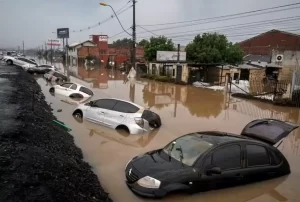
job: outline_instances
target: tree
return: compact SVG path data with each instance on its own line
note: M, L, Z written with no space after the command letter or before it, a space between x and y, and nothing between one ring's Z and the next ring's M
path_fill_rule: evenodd
M156 52L159 51L174 51L175 49L174 42L173 44L172 40L164 36L161 36L157 37L151 37L147 44L144 46L145 58L148 61L154 61L156 58Z
M212 33L203 33L205 34L195 36L194 40L187 45L186 49L187 55L187 59L194 62L199 63L226 63L233 64L240 63L243 57L243 53L241 49L238 45L234 45L227 40L226 36L222 34Z
M124 39L119 39L115 41L114 40L112 44L118 46L132 46L132 39L128 38L122 38Z
M141 46L144 47L150 42L148 40L144 39L142 40L138 43L140 47Z

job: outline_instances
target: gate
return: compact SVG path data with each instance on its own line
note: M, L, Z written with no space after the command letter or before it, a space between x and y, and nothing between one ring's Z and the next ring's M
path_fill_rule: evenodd
M177 69L176 74L176 81L179 82L182 80L182 66L181 65L177 65L176 69L177 67L176 71Z

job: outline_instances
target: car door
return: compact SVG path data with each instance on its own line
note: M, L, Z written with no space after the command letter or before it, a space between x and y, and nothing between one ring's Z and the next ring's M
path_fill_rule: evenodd
M266 179L274 177L277 173L275 172L278 172L278 166L273 164L274 165L272 165L270 152L266 146L261 144L249 143L245 145L245 151L246 155L245 168L246 171L244 175L245 179L246 180L250 182L260 181Z
M239 183L243 180L243 165L244 157L242 147L240 144L232 144L226 145L213 150L207 157L202 165L201 176L197 184L199 187L199 189L205 186L209 189L214 189L228 187L235 185ZM221 168L221 174L217 174L209 173L212 168Z
M117 101L112 110L107 111L107 113L105 116L105 121L106 123L114 128L122 124L127 125L125 124L130 124L131 120L125 120L128 119L134 119L130 116L135 113L140 109L130 103L122 101ZM127 121L126 122L126 123L123 122Z
M95 101L94 101L92 106L91 106L87 109L86 114L87 118L92 122L103 125L109 127L111 126L106 122L104 120L104 116L106 116L107 112L113 108L117 101L113 99L100 99Z
M55 90L57 94L58 93L65 96L69 96L70 94L70 90L69 88L74 84L72 83L64 83L60 85L57 85L56 88Z
M22 65L26 64L22 59L22 58L15 57L14 64L19 65L17 66L22 66Z

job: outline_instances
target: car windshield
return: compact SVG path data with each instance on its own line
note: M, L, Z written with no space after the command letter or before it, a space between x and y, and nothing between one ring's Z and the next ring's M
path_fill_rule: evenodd
M163 149L164 152L171 157L181 162L186 165L191 166L192 166L197 159L205 152L214 145L208 141L204 138L203 139L201 134L190 134L181 137L170 143Z

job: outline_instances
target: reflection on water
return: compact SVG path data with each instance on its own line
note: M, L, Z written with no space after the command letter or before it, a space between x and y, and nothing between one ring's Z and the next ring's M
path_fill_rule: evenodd
M129 191L125 184L124 167L131 158L139 154L162 147L177 137L190 132L210 130L220 130L239 134L245 125L254 119L263 118L272 118L291 121L300 124L300 115L298 109L275 106L260 102L243 100L227 97L220 92L189 86L176 85L145 80L127 80L127 77L120 72L98 68L88 70L81 66L75 76L78 80L93 84L94 99L113 97L133 101L142 106L149 107L161 116L163 125L158 132L147 136L127 136L88 122L80 124L71 117L75 106L67 103L72 101L61 102L62 98L54 97L49 94L49 88L43 79L37 79L48 101L52 103L55 115L62 121L72 128L72 133L76 143L82 150L86 161L90 163L105 189L115 201L128 201L132 202L143 201L152 201L137 197ZM201 193L192 195L179 194L167 196L163 201L180 202L184 201L188 202L201 201L217 202L221 201L236 202L253 201L257 202L278 201L299 201L300 193L300 154L299 143L300 136L299 129L295 131L285 139L279 148L288 159L292 170L291 174L285 177L238 187ZM62 113L57 113L56 109L64 109Z

